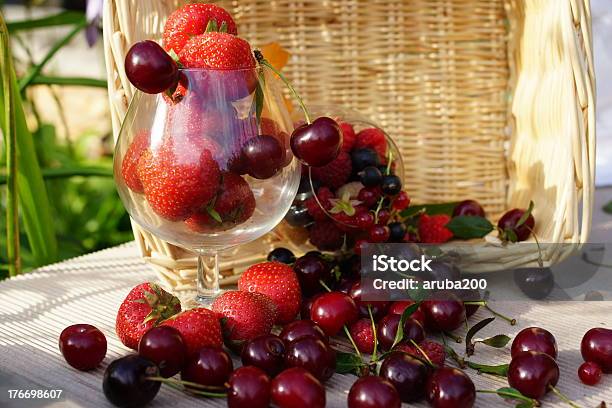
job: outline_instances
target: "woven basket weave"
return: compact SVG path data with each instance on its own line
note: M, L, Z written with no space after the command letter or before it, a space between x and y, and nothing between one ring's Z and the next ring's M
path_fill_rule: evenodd
M399 1L332 0L276 1L239 0L217 2L233 14L241 35L255 47L277 41L292 54L285 72L307 103L344 105L359 111L379 122L398 144L405 161L405 185L414 202L440 202L471 198L480 201L494 221L506 208L525 207L531 199L535 202L536 233L542 243L585 243L589 233L594 183L595 133L594 71L593 67L590 6L588 0L421 0ZM147 38L158 39L166 16L184 2L176 0L106 0L104 14L104 36L113 127L116 135L133 91L123 72L123 58L132 42ZM176 289L189 288L195 275L195 258L183 250L162 241L133 226L144 257L154 265L165 282ZM477 271L534 265L538 257L535 247L516 244L503 247L490 245L480 250ZM244 265L265 255L266 250L285 235L276 234L240 250L240 259L226 257L222 264L227 284ZM564 248L551 246L543 253L544 263L553 263L566 255Z

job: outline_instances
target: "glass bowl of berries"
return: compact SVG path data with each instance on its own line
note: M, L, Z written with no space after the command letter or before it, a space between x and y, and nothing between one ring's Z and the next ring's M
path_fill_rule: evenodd
M209 50L207 43L193 44L191 40L180 53L180 66L156 42L146 41L135 44L126 57L126 73L132 84L141 90L132 100L122 126L116 146L114 172L119 194L130 216L143 229L166 241L195 252L198 256L198 303L209 304L219 294L217 252L255 240L271 230L282 220L296 194L300 180L300 165L290 149L290 136L293 125L282 96L277 77L255 60L248 44L236 36L227 37L217 33L223 41L216 41L215 46L223 46L221 51ZM234 50L222 63L230 66L210 66L218 62L224 46Z
M331 251L339 249L344 245L359 247L363 242L408 242L406 226L399 219L399 212L408 207L410 200L406 192L402 190L403 164L399 149L388 134L374 122L356 111L336 106L312 106L308 108L314 117L332 117L338 124L344 136L340 153L333 161L322 166L312 166L303 168L300 189L285 219L292 227L307 227L310 243L321 250ZM299 127L302 118L294 118Z

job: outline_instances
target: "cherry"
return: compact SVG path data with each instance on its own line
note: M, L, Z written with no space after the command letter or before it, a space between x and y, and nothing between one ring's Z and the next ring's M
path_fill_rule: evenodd
M116 406L121 407L137 407L144 406L156 396L161 386L161 382L147 379L150 377L159 377L159 370L155 363L143 357L136 355L129 355L116 360L109 364L105 371L103 379L103 390L104 394L109 401Z
M393 222L389 224L388 223L389 232L390 230L390 234L389 241L394 242L398 243L403 242L403 240L407 230L405 224L401 222Z
M274 261L286 264L292 264L295 262L296 258L292 251L286 248L282 247L278 247L273 250L268 254L267 259L269 261Z
M392 205L393 209L400 211L404 210L405 209L410 205L410 201L411 201L408 195L405 191L400 191L400 192L394 199Z
M383 175L381 171L377 167L373 166L368 166L359 172L358 175L362 184L367 187L372 187L377 186L381 184L383 179Z
M412 402L417 401L424 397L425 393L425 387L429 371L428 367L421 361L403 352L394 352L385 358L380 368L379 375L393 384L398 392L400 397L403 402Z
M596 363L592 362L585 362L579 367L578 371L578 375L580 379L584 384L593 386L600 382L602 375L602 370L600 366Z
M181 380L193 382L203 385L212 386L223 386L228 379L233 369L233 364L231 359L227 353L223 350L209 347L203 347L197 352L187 358L185 365L181 373Z
M305 337L292 341L287 346L287 351L285 357L285 363L287 367L300 367L305 369L314 375L318 379L323 382L330 378L334 373L336 365L336 358L334 350L321 340L315 337Z
M359 281L354 284L349 292L349 296L353 299L359 310L359 314L363 317L369 317L368 307L369 305L373 316L375 320L377 320L386 314L389 304L389 302L385 301L363 301L361 300L364 290L360 282ZM376 289L366 287L366 290L368 290L367 294L371 295L373 293L371 291Z
M356 279L346 278L341 278L341 279L336 286L336 290L343 293L348 294L353 285L358 281Z
M485 217L485 212L483 208L477 201L473 200L464 200L456 205L453 211L453 217L462 216L474 216Z
M340 128L336 121L328 117L319 117L310 124L304 124L298 127L293 131L290 141L291 148L295 156L305 164L309 166L319 167L330 163L338 156L342 143L342 133Z
M451 293L444 293L440 299L426 300L422 302L421 307L425 318L426 328L439 331L451 331L461 326L466 321L466 313L464 304L457 296Z
M349 408L400 408L401 404L400 398L398 392L390 382L378 376L370 376L360 377L352 386L347 397L347 404Z
M244 346L241 355L241 359L244 366L249 365L254 366L262 370L272 378L283 369L285 354L285 344L281 338L272 334L267 334L255 338L247 342Z
M387 209L383 208L379 210L378 215L378 220L377 225L382 226L388 225L387 224L391 215L389 211Z
M513 357L508 368L508 381L510 386L515 388L528 398L540 399L549 391L551 386L555 386L559 378L559 368L555 360L547 354L536 351L523 351Z
M371 228L374 224L375 219L373 215L369 212L362 212L355 215L355 223L359 229L363 230L367 230Z
M513 358L521 352L526 351L536 351L545 353L554 359L556 359L558 354L556 341L554 336L548 331L542 328L536 327L530 327L522 330L515 336L511 348L511 355Z
M358 173L367 167L373 166L377 166L379 164L379 160L377 152L375 150L367 148L359 148L351 151L351 159L353 170Z
M260 135L250 139L243 145L241 159L246 170L249 175L257 179L267 179L273 177L283 167L285 158L285 152L276 137L264 135Z
M270 404L271 395L270 388L270 379L264 372L256 367L250 366L243 366L234 371L231 375L228 382L229 386L227 397L227 404L229 408L242 408L247 406L250 408L267 408Z
M300 317L303 319L310 319L311 313L312 305L315 299L321 296L324 293L319 293L307 298L303 298L300 308Z
M462 371L458 369L450 367L440 367L429 377L426 387L426 398L432 407L437 408L469 408L473 406L476 396L475 386L469 376Z
M396 301L391 304L388 311L389 314L395 314L402 315L405 309L415 303L414 301L410 300L404 301ZM421 325L421 326L425 327L425 317L421 308L420 307L412 313L410 317L418 321Z
M545 298L553 291L555 284L554 276L550 268L526 268L522 269L518 269L514 271L514 280L517 286L531 299L540 300Z
M402 315L392 314L388 314L379 321L377 332L378 340L383 350L389 350L392 346L396 336L398 327ZM414 340L417 344L424 340L425 334L423 327L418 321L412 318L409 318L405 320L403 327L404 340Z
M130 82L137 88L145 93L154 94L160 93L174 86L178 81L178 69L177 65L171 57L154 41L146 40L135 43L126 54L125 67L126 74Z
M186 348L182 337L179 331L172 327L168 326L160 326L149 329L142 337L138 346L138 354L152 361L158 365L162 377L168 378L180 372L184 364L186 355Z
M341 330L344 325L349 324L358 319L359 314L356 304L350 296L340 292L329 292L323 294L315 299L312 305L311 312L311 320L318 324L328 336L336 335Z
M324 408L326 404L326 399L325 390L323 386L314 376L304 369L299 367L294 367L285 370L273 379L271 389L272 401L279 408Z
M584 360L597 363L600 366L604 373L612 373L612 330L604 328L593 328L585 333L581 342L581 353Z
M293 268L296 274L303 293L308 296L319 292L323 289L320 283L320 280L325 280L329 275L329 269L324 260L319 257L313 256L304 256L297 259L294 264Z
M365 245L369 243L368 240L364 239L355 240L354 251L356 255L361 255L362 252L365 246Z
M401 190L402 186L401 180L398 176L394 175L384 175L381 186L383 193L390 196L394 196L398 194Z
M297 320L290 323L284 327L279 336L286 343L301 339L307 337L312 337L320 339L326 344L329 342L329 338L321 328L317 324L310 320Z
M60 351L68 364L77 369L83 371L91 370L97 367L105 357L107 349L107 342L103 333L94 326L87 324L75 324L64 329L61 333L59 339L59 345Z
M377 204L382 192L379 187L369 188L365 187L360 190L358 194L358 200L362 202L366 207L370 208Z
M369 241L374 243L378 243L385 242L389 239L390 233L390 229L386 226L380 225L372 226L368 232Z
M290 207L284 219L290 225L294 227L305 227L311 224L313 220L309 213L307 209L302 202L295 202L290 206Z
M528 216L526 221L521 225L517 227L517 224L521 217L525 214L525 210L519 209L512 209L504 214L498 221L498 228L500 231L502 240L505 240L513 242L518 241L525 241L531 234L535 225L535 221L532 213ZM511 231L509 235L508 231Z

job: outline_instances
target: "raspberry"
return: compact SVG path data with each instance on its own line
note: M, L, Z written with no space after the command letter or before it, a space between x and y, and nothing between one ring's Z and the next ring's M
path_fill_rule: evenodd
M333 221L323 220L325 221L317 221L310 229L310 242L320 250L327 251L333 251L341 248L344 241L344 234L336 225Z
M374 336L372 328L372 322L367 318L361 318L349 326L349 331L356 345L360 352L365 353L371 354L374 349Z
M443 345L434 341L425 340L418 344L419 346L427 356L432 363L438 366L443 366L446 357L446 353ZM414 345L406 343L400 343L395 347L395 351L396 350L402 351L419 358L424 358L423 354Z
M347 182L352 172L352 167L350 155L346 151L341 151L337 157L330 163L324 166L318 167L312 167L312 176L314 180L318 180L324 185L336 190Z
M311 197L304 202L309 214L314 220L319 221L326 220L329 218L319 205L314 197ZM325 187L320 187L317 192L317 197L325 209L325 210L329 211L333 206L329 199L336 198L329 188Z
M368 128L359 132L356 139L355 148L370 148L375 150L378 154L380 159L383 161L385 160L387 151L387 143L385 135L383 131L377 128Z
M443 214L428 216L430 215L424 214L419 218L418 225L418 230L420 242L425 243L443 243L449 241L453 236L452 232L448 230L445 226L450 220L450 216Z
M350 152L353 148L355 144L356 140L356 135L353 127L351 124L344 122L339 122L339 124L343 134L343 141L342 150L346 152Z

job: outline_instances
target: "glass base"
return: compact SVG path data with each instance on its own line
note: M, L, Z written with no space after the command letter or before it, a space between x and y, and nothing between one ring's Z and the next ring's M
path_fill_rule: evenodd
M216 293L208 295L199 294L194 297L193 302L197 305L193 307L203 307L210 308L215 299L225 291L219 289Z

